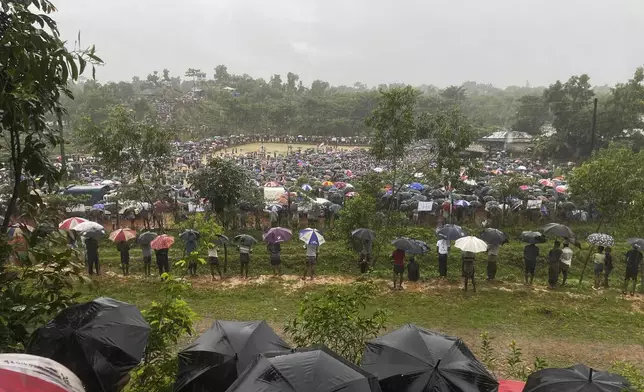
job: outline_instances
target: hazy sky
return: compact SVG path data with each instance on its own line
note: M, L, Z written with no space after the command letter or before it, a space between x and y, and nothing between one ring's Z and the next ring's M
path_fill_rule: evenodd
M588 72L594 85L611 84L629 78L637 66L644 65L644 0L53 0L59 11L54 16L65 39L73 42L79 29L83 46L94 44L107 65L97 70L98 80L130 80L133 75L144 77L153 70L169 69L172 75L183 75L188 67L203 69L211 78L215 65L226 64L230 72L268 78L273 74L298 73L306 85L318 78L334 84L352 84L358 80L371 85L395 82L444 86L471 80L503 86L517 84L545 85L578 73Z

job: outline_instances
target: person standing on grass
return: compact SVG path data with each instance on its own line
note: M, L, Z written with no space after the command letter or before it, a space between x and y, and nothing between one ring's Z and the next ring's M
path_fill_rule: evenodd
M100 275L98 250L99 246L98 241L94 238L89 237L85 239L86 256L88 267L88 271L89 275L93 275L95 270L96 275Z
M243 278L248 279L248 274L250 259L250 254L252 251L251 245L240 244L238 249L240 254L240 276Z
M368 272L369 267L372 261L372 240L363 240L361 249L360 253L360 257L359 261L361 273L365 274L364 273Z
M626 254L626 269L623 290L623 294L626 295L628 287L629 280L633 281L632 282L632 288L630 294L632 296L634 296L636 286L640 269L644 270L642 267L643 257L642 253L636 245L633 245L632 249L629 250Z
M604 257L605 255L605 265L604 278L603 287L608 288L609 286L609 276L613 269L613 261L611 251L612 251L610 247L606 247Z
M489 244L487 254L488 254L487 271L488 281L494 281L496 276L497 268L497 263L500 246L499 244Z
M399 284L398 289L402 290L403 275L405 267L405 251L400 249L396 249L391 255L393 262L393 289L396 290L396 281L398 277Z
M167 248L163 249L156 249L155 251L156 263L158 267L159 272L159 276L160 276L164 273L169 273L170 269L169 268L169 255L168 257L169 249Z
M568 275L572 260L574 252L570 247L569 243L564 243L560 260L559 270L562 275L562 286L565 286L567 281Z
M539 256L540 251L538 247L534 244L529 244L524 247L524 276L526 285L532 285L536 268L537 260Z
M467 291L468 287L468 281L471 280L472 284L473 292L476 292L475 281L475 276L474 278L475 270L475 266L474 266L476 255L472 252L468 252L464 251L462 254L462 273L464 281L464 291Z
M593 289L597 290L600 289L602 280L602 274L604 270L605 261L604 246L599 246L597 252L593 256L594 268L594 272L595 280Z
M281 275L281 243L267 243L267 249L269 253L270 258L269 260L272 267L274 276Z
M188 241L186 240L183 257L188 259L188 268L190 276L197 276L197 262L196 257L192 257L192 252L196 252L198 244L196 239Z
M441 238L437 242L438 259L438 263L440 279L447 279L447 265L448 255L450 247L450 242L446 239Z
M222 273L220 268L218 256L218 251L217 246L213 243L208 244L208 257L210 269L212 280L214 280L215 276L215 269L218 273L220 279L223 279Z
M129 261L130 257L129 252L130 248L130 244L124 241L116 242L116 247L120 254L121 267L123 275L125 276L129 275Z
M559 266L561 262L561 257L563 252L560 248L560 242L555 240L553 248L549 251L548 258L548 284L550 289L555 289L557 285L559 273Z
M143 263L144 269L144 275L146 276L150 276L151 274L151 267L152 255L151 248L149 243L141 243L140 245L142 252Z
M306 266L304 274L302 280L306 279L307 275L309 275L311 280L313 280L315 275L315 268L317 260L318 254L318 244L309 244L303 246L306 250Z

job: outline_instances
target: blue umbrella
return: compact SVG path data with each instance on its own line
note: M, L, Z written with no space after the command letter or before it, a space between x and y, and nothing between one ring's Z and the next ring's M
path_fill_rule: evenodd
M424 186L421 184L417 182L416 182L409 184L409 188L412 189L417 190L419 191L424 189Z
M101 203L97 203L92 206L93 209L103 210L105 209L105 205Z
M313 189L310 184L305 184L301 186L302 190L307 191L311 191Z
M308 245L321 245L325 243L325 239L318 230L310 228L306 228L299 232L299 239L306 243Z
M271 244L278 243L290 240L292 237L292 231L288 229L280 227L274 227L269 230L263 237L264 241Z

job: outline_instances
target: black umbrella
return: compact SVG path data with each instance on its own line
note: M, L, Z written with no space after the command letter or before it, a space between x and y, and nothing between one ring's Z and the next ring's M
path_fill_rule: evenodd
M495 379L477 359L461 339L444 335L409 324L386 335L367 342L362 360L362 368L378 377L383 392L444 392L458 391L463 392L498 391L498 383Z
M234 237L234 241L241 245L251 246L257 242L257 240L253 237L249 235L245 234L241 234Z
M607 372L600 371L596 371L581 364L579 364L566 369L552 368L544 369L536 372L530 375L522 392L614 392L631 391L630 386L628 381L624 377Z
M179 370L174 388L174 392L183 391L197 392L195 391L221 392L225 391L249 365L257 355L266 352L291 350L289 346L271 329L265 321L236 322L230 321L216 321L211 328L202 335L193 343L179 353Z
M271 353L258 356L248 368L228 390L230 392L350 392L381 392L377 378L324 347L315 348L299 350L288 354L279 354Z
M137 239L137 243L141 244L145 244L149 245L151 241L155 239L158 235L155 233L147 231L148 232L141 233Z
M540 229L546 234L559 237L570 239L574 239L575 235L573 231L568 227L562 224L554 223L548 223Z
M150 328L138 309L133 305L103 297L92 301L66 308L44 326L35 331L27 348L26 353L52 359L68 368L80 378L87 390L92 392L113 391L118 383L134 368L139 364L147 344Z
M196 241L200 238L200 234L197 230L187 229L180 234L179 237L181 239L185 242L192 242Z
M392 241L392 243L397 249L402 250L408 253L417 254L422 254L423 250L421 244L415 240L410 238L405 237L401 237Z
M508 238L505 233L497 229L491 228L487 228L481 233L480 238L489 244L494 245L501 245L508 242Z
M644 249L644 239L640 238L631 238L627 239L627 241L629 244L638 249Z
M351 236L357 239L365 241L372 241L375 239L376 235L372 230L364 228L359 228L357 229L352 231Z
M439 230L438 230L437 234L440 238L450 240L448 241L453 241L468 235L465 232L460 226L451 224L446 224Z
M524 231L521 235L521 241L526 243L535 244L542 243L546 242L546 238L540 232Z

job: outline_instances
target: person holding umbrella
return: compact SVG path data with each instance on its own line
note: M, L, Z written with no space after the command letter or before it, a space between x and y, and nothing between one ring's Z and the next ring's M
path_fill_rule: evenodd
M474 264L476 259L475 253L485 252L488 248L487 243L477 237L471 236L467 236L456 240L455 247L462 250L462 274L464 281L464 291L467 291L468 285L468 281L471 280L473 289L473 292L476 292L475 281L474 274L475 276L475 268Z
M179 237L184 241L184 252L183 256L184 258L188 257L188 269L191 276L197 276L197 263L194 257L191 257L192 253L197 251L198 241L200 237L200 233L195 230L186 230L181 233Z
M214 280L215 276L215 269L218 272L220 279L223 279L222 273L219 264L217 244L213 243L208 243L208 257L210 269L212 280Z
M170 271L169 264L169 248L173 245L174 241L174 237L164 234L159 236L150 242L150 247L155 250L156 261L158 268L160 276Z
M438 254L438 264L440 279L447 279L447 264L448 256L450 248L450 241L444 238L439 238L436 245Z
M553 248L549 251L548 258L548 279L549 289L556 289L559 273L559 267L561 262L561 258L564 252L560 248L560 243L557 239L554 243Z
M290 230L280 227L276 227L271 229L264 235L264 239L267 243L267 249L270 256L269 260L273 268L274 277L275 276L281 275L281 245L280 243L292 239L292 233Z
M567 241L563 245L562 254L560 260L559 270L562 275L562 286L566 285L568 274L571 264L574 252L570 247L570 245Z
M537 232L522 232L522 241L529 243L524 248L523 257L524 255L524 276L526 285L532 285L536 268L537 261L540 253L539 247L536 246L536 243L541 243L545 241L541 233Z
M142 253L143 262L144 270L144 276L151 276L151 269L152 253L150 245L150 242L156 238L158 234L151 232L144 232L138 237L137 242L140 246Z
M240 256L240 276L245 279L248 279L248 275L250 260L250 255L252 252L252 245L258 241L255 238L249 235L243 234L235 237L234 239L238 244L238 248Z
M403 279L403 275L405 268L405 251L401 249L395 249L391 256L393 263L393 289L396 290L396 283L397 277L399 282L398 290L403 290L402 283Z
M597 251L593 256L594 268L594 274L595 278L594 287L595 290L599 290L601 282L602 274L604 270L605 261L604 246L598 246Z
M367 273L369 266L372 262L372 243L375 238L375 234L371 229L360 228L352 231L351 236L357 240L361 241L361 245L360 252L359 262L361 273Z
M93 237L87 237L84 242L85 244L86 255L89 275L93 275L95 270L96 275L100 274L99 260L99 256L98 252L99 246L97 239Z
M306 279L308 274L313 281L315 274L315 268L317 260L319 254L318 249L321 244L325 243L325 239L318 230L309 228L302 230L299 234L299 238L305 243L304 247L306 250L306 267L303 275L302 280Z
M498 255L500 247L504 243L508 242L507 235L501 231L493 228L488 228L482 233L481 237L488 245L488 259L486 271L488 276L487 281L494 281L496 275L497 269Z
M629 281L632 281L632 288L630 294L632 296L634 296L635 290L637 283L638 277L638 273L644 258L639 246L638 243L628 241L632 243L632 248L626 254L626 267L624 283L623 289L622 291L625 296L627 293L628 285Z
M130 258L129 254L130 246L127 241L136 238L136 232L131 229L119 229L114 231L109 235L109 239L116 243L116 247L120 254L122 274L125 276L129 275L129 262Z

